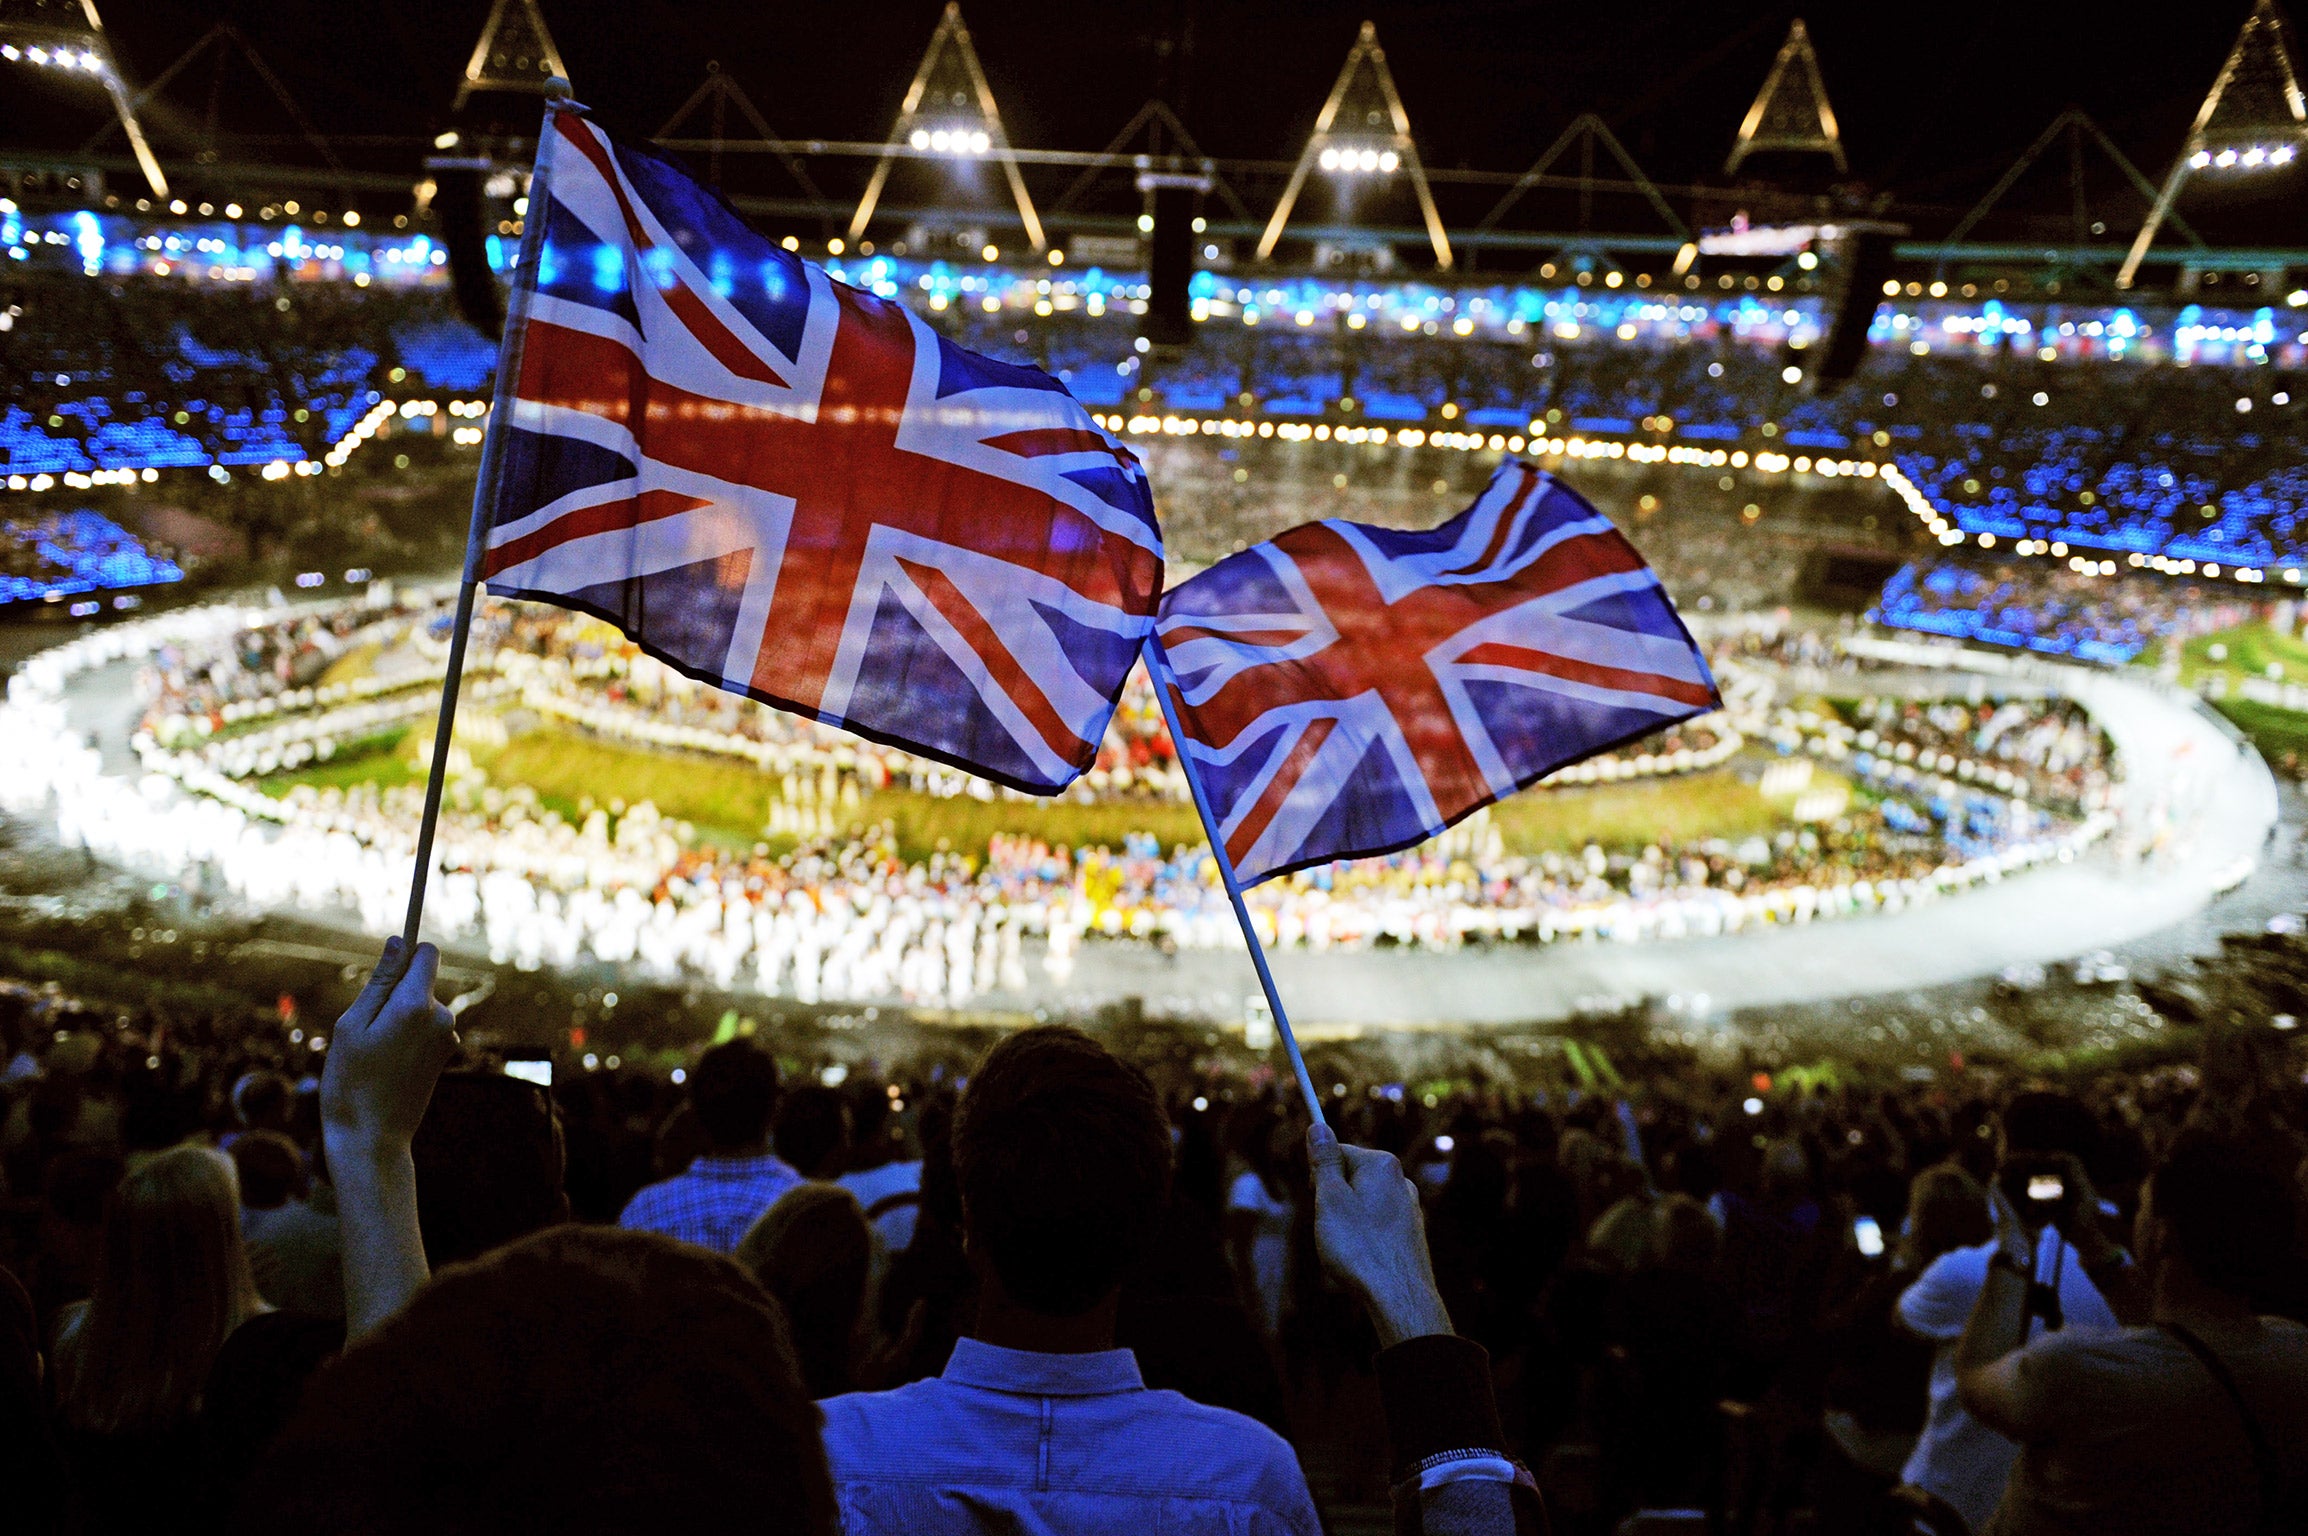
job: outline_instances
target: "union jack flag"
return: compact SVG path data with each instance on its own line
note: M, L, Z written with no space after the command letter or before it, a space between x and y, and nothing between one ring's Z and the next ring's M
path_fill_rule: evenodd
M1655 576L1613 525L1570 489L1528 463L1509 461L1472 506L1434 530L1409 533L1336 520L1307 524L1223 560L1164 596L1156 643L1194 764L1229 859L1244 884L1327 860L1383 854L1411 845L1560 767L1720 704L1709 669Z
M490 592L582 609L615 624L651 654L693 677L1035 793L1055 793L1088 768L1154 614L1162 571L1160 535L1142 466L1048 374L961 349L897 303L838 281L749 228L723 200L669 160L613 138L579 110L554 111L541 155L543 246L534 264L515 392L506 421L483 570Z

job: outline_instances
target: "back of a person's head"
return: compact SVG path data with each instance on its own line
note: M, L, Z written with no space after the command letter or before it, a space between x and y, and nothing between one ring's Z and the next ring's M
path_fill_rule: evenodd
M1772 1142L1766 1150L1762 1165L1760 1183L1765 1198L1783 1202L1794 1202L1811 1192L1811 1166L1809 1156L1801 1142L1790 1138L1782 1138Z
M1985 1188L1960 1164L1943 1161L1917 1174L1910 1187L1902 1259L1907 1268L1919 1271L1946 1252L1983 1243L1994 1233Z
M2067 1153L2090 1162L2096 1152L2099 1139L2098 1121L2081 1101L2066 1092L2033 1089L2013 1096L2000 1115L2005 1151L2043 1154Z
M243 1207L253 1210L273 1210L303 1193L303 1157L294 1142L277 1130L246 1131L235 1139L230 1153L237 1173Z
M775 1116L775 1149L779 1157L810 1178L831 1178L842 1172L851 1138L850 1108L844 1096L834 1088L806 1084L783 1095Z
M429 1264L435 1267L462 1261L566 1219L565 1150L553 1101L546 1088L501 1073L460 1071L442 1074L412 1144L421 1232Z
M829 1536L837 1523L816 1412L805 1396L778 1308L734 1261L651 1234L561 1226L440 1272L400 1313L317 1376L254 1476L235 1529L255 1536L324 1531L403 1536L533 1530L579 1533L760 1531Z
M2251 1140L2198 1130L2182 1136L2150 1178L2147 1203L2150 1216L2166 1230L2169 1242L2197 1279L2212 1289L2235 1296L2253 1298L2279 1274L2292 1252L2297 1220L2296 1191L2289 1172Z
M969 1243L990 1265L1013 1300L1034 1311L1066 1317L1088 1310L1117 1286L1166 1195L1171 1155L1166 1119L1147 1079L1087 1036L1067 1027L1025 1030L998 1043L981 1062L957 1108L953 1129L954 1158Z
M756 1145L766 1138L779 1094L779 1074L774 1058L750 1041L738 1038L705 1050L688 1078L688 1098L712 1151L732 1151Z
M291 1084L281 1074L266 1070L254 1070L243 1075L233 1086L230 1098L235 1117L241 1127L258 1130L284 1130L288 1127L292 1100Z
M1648 1263L1657 1270L1690 1275L1706 1274L1715 1264L1720 1233L1706 1207L1687 1194L1675 1193L1660 1199L1652 1214Z
M160 1426L180 1421L192 1412L216 1355L254 1293L240 1229L239 1203L232 1167L221 1153L187 1145L158 1154L121 1179L107 1202L95 1288L84 1320L59 1358L59 1403L67 1423L102 1433Z
M854 1194L837 1184L805 1183L786 1192L755 1222L733 1255L784 1307L806 1383L814 1398L848 1390L853 1347L863 1308L872 1253L872 1234Z

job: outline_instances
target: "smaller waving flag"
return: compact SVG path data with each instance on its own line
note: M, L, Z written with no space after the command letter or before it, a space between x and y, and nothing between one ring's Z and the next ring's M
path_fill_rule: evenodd
M1556 769L1720 705L1708 666L1653 572L1615 527L1575 492L1527 462L1508 461L1471 507L1434 530L1412 533L1335 520L1306 524L1223 560L1165 595L1155 633L1188 754L1231 865L1244 884L1328 860L1378 855L1413 845Z
M484 499L488 590L574 608L608 619L659 659L698 679L1037 794L1057 793L1089 767L1156 610L1163 546L1141 465L1047 373L963 350L894 300L895 284L854 288L766 239L674 161L612 135L578 109L551 110L540 161L551 169L530 213L543 232L525 282L526 320L507 408L491 421L503 467Z

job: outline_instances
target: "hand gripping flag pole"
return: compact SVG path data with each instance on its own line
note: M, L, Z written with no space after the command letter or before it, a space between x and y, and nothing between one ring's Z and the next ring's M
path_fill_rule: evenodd
M569 104L569 83L557 75L545 83L546 105L528 192L528 201L499 350L491 411L482 448L471 519L416 850L402 945L403 964L414 954L422 917L467 645L505 453L539 255L546 229L554 112Z
M1157 636L1150 635L1143 648L1147 666L1174 748L1208 839L1222 882L1244 936L1261 985L1314 1127L1326 1126L1322 1105L1276 987L1259 937L1252 922L1226 848L1226 840L1213 813L1172 697L1176 684Z

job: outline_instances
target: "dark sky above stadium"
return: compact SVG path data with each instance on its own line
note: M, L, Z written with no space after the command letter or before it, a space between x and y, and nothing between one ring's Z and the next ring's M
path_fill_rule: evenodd
M1174 99L1209 153L1284 160L1296 152L1363 16L1374 18L1430 165L1518 171L1580 110L1600 111L1657 179L1674 184L1714 176L1792 15L1809 22L1857 177L1910 203L1965 207L2066 104L2082 104L2154 176L2164 168L2250 5L2244 0L2157 7L2114 7L2097 0L1945 0L1931 6L1836 0L1766 7L1642 0L1105 0L973 0L964 11L1016 143L1041 148L1098 149L1158 84L1164 43L1176 45ZM941 10L941 0L542 0L581 97L625 130L652 133L718 59L786 137L880 138ZM330 135L420 138L438 126L488 7L486 0L220 0L109 0L104 16L130 75L149 80L218 18L236 22ZM287 130L245 72L228 77L222 119L255 134ZM45 139L50 98L28 99L14 75L0 104L0 131L10 143ZM206 111L207 76L196 69L171 94L194 118ZM848 166L827 175L828 188L846 187Z

